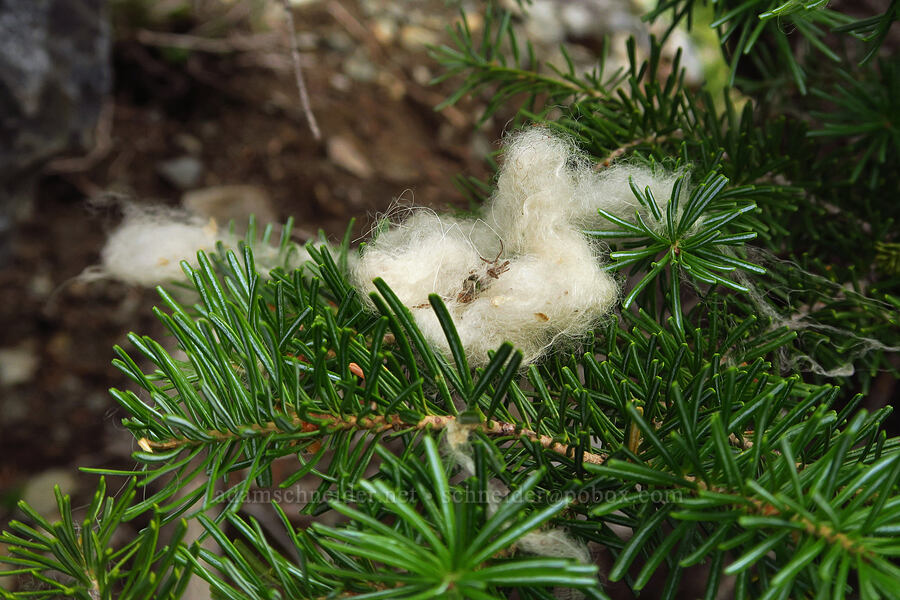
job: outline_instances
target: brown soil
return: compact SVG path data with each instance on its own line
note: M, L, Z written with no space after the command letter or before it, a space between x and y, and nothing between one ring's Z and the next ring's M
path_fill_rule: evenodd
M52 467L128 465L134 442L120 424L122 416L107 388L128 386L127 379L110 364L115 343L128 348L127 331L162 337L163 332L150 311L156 300L155 292L106 281L88 283L72 279L97 261L107 232L120 217L114 203L92 208L88 199L111 191L135 201L178 202L181 193L158 174L158 163L193 151L205 168L199 187L224 184L252 184L269 192L281 219L294 215L300 235L312 236L319 228L339 239L351 218L357 218L355 238L365 233L377 212L384 211L397 196L429 206L465 205L465 199L454 189L453 178L461 173L484 177L488 173L482 154L499 135L498 131L473 132L471 116L459 110L437 114L432 108L449 88L426 88L411 75L425 66L436 69L423 48L407 48L368 37L368 23L358 4L341 2L353 19L329 11L335 3L318 2L296 9L297 30L315 34L316 47L304 50L306 80L324 140L314 141L301 114L292 72L255 66L253 59L263 55L290 60L282 39L268 54L187 52L176 60L158 47L138 41L133 31L122 33L114 51L116 84L111 121L111 141L99 160L86 160L71 173L48 173L39 181L30 215L16 229L11 260L0 268L0 348L21 347L35 354L38 364L31 379L0 390L0 521L5 521L28 478ZM371 175L350 173L327 147L335 137L350 143L371 167ZM375 72L373 81L357 81L343 73L347 58L364 46ZM339 49L328 44L329 36L347 42ZM434 9L449 10L436 0Z

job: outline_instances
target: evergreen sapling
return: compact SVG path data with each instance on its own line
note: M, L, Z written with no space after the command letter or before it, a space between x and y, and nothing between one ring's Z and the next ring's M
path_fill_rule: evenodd
M572 66L548 70L518 43L513 16L488 6L479 38L463 18L433 55L462 84L446 105L468 94L486 95L487 113L514 109L521 132L509 138L496 184L461 181L485 208L468 220L415 211L400 223L387 223L363 250L310 244L299 254L286 227L276 245L271 226L180 263L197 295L187 306L159 287L163 309L157 311L181 358L146 336L129 334L132 351L155 366L146 373L128 350L117 347L115 365L139 391L112 389L139 448L135 470L84 469L101 475L94 499L77 522L69 498L58 494L60 520L53 523L26 505L1 537L13 575L33 578L36 590L0 593L9 598L179 598L192 577L206 580L213 598L618 598L640 593L653 598L900 598L900 443L889 405L860 408L876 377L898 376L900 277L887 254L896 243L899 138L897 63L880 59L899 9L894 0L883 14L857 20L819 2L715 1L708 12L695 0L661 0L647 16L716 29L731 80L722 96L686 88L676 63L664 73L655 39L645 61L631 42L626 71L578 75ZM271 492L270 510L281 526L277 535L242 508L261 491ZM317 483L301 503L279 503L277 493L312 477ZM134 539L113 541L117 526L132 519L144 524ZM200 540L186 537L190 519L203 525Z

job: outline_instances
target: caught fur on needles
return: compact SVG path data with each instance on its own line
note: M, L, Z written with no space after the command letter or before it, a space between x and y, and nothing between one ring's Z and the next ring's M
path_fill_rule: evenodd
M619 296L619 285L603 268L602 247L582 233L584 229L603 223L598 208L632 221L643 209L630 190L629 177L641 188L650 187L656 198L668 199L677 175L628 165L614 166L598 174L571 141L537 126L508 137L495 193L478 218L462 219L440 215L428 209L411 209L409 218L383 228L366 246L353 272L357 285L366 294L375 289L372 280L381 276L411 311L424 335L447 354L450 348L427 298L432 293L442 296L472 365L486 365L489 352L508 340L521 350L526 364L539 358L551 345L577 340L593 328L611 310Z

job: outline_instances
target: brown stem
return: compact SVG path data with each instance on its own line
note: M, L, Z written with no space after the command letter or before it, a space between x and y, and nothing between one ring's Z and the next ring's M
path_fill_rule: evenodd
M543 448L564 456L571 456L574 452L574 447L555 442L552 437L538 434L532 430L520 427L511 423L491 420L476 427L486 435L501 436L523 436L534 442L539 443ZM417 428L422 429L430 426L434 430L443 429L457 418L452 416L429 416L424 418L416 424ZM594 464L604 464L607 458L606 454L599 454L584 452L583 457L583 462Z
M185 34L153 31L142 29L137 31L136 36L137 41L144 45L166 47L215 54L231 54L239 52L257 52L275 47L277 37L273 34L255 34L251 35L233 34L226 38L214 38Z
M595 167L597 171L610 167L613 162L622 156L628 151L643 144L662 143L671 139L681 139L681 131L678 130L670 135L652 136L647 136L630 142L625 144L611 152L605 159L597 163Z
M358 429L379 432L395 429L411 428L437 431L445 428L457 418L453 416L428 416L415 423L404 422L398 415L364 417L360 420L353 416L343 418L327 414L309 414L310 418L320 423L306 421L295 415L291 419L292 424L299 426L303 433L319 431L326 435L329 431ZM565 456L573 456L575 447L556 442L552 437L509 423L492 420L475 427L489 436L523 436L552 452ZM145 452L165 451L188 446L194 446L204 443L198 440L177 439L154 441L144 437L139 439L138 444ZM205 434L218 442L234 441L242 438L237 433L208 430ZM253 425L249 427L261 435L286 433L273 422L260 425ZM583 462L594 464L604 464L607 455L585 452L582 458Z
M96 577L89 575L89 578L91 582L91 588L87 591L92 600L100 600L101 594L99 587L99 583Z
M866 559L871 558L871 552L843 533L835 530L829 525L822 523L815 523L806 517L799 514L787 514L780 508L758 498L747 498L753 508L749 511L767 517L780 516L802 525L803 529L810 535L825 539L829 544L841 546L847 552L858 555ZM709 486L700 480L696 480L688 476L685 480L696 485L698 489L712 491L717 493L733 495L735 490L717 486ZM737 504L736 508L746 509L750 508L745 504Z

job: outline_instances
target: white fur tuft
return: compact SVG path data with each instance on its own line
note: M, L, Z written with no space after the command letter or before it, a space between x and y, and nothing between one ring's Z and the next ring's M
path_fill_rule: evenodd
M571 142L544 129L535 126L509 138L496 192L479 220L464 220L440 216L428 210L412 210L409 218L382 231L366 248L354 272L356 283L366 294L374 290L372 279L382 277L412 312L419 327L431 342L447 353L448 343L427 298L432 292L443 297L472 365L485 365L489 352L507 340L523 351L525 363L536 360L553 342L581 337L610 310L618 296L618 288L611 276L602 269L598 247L581 230L606 223L597 213L598 207L632 221L640 206L627 183L631 176L640 189L650 186L658 203L665 205L677 176L632 166L614 166L599 174Z
M592 564L592 559L587 545L570 536L564 529L558 528L531 530L516 541L515 548L521 551L541 556L573 559L582 564ZM475 475L474 461L469 436L476 426L461 425L455 418L446 427L444 437L444 446L447 454L454 464L459 465L467 476ZM496 513L500 497L508 494L508 489L490 480L487 485L488 493L486 510L489 518ZM555 588L554 595L558 598L565 598L571 600L580 600L584 595L577 590L566 588Z
M211 219L207 221L185 212L159 207L139 207L135 205L127 205L125 219L111 235L102 251L102 270L105 275L124 282L145 286L153 286L166 281L177 280L184 278L180 263L183 259L196 266L196 255L199 250L214 251L216 242L221 237L217 224Z
M125 218L110 236L101 253L101 265L87 269L81 277L89 279L110 278L132 284L149 287L185 278L180 262L186 261L194 268L198 267L197 252L215 252L217 242L222 242L226 249L237 250L239 238L225 229L219 227L214 219L205 219L185 210L156 206L142 206L124 203ZM270 245L257 244L253 249L257 267L264 276L275 267L295 268L310 258L304 247L294 246L287 255Z

